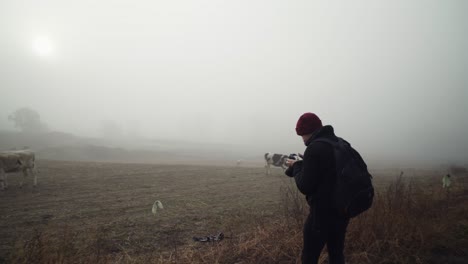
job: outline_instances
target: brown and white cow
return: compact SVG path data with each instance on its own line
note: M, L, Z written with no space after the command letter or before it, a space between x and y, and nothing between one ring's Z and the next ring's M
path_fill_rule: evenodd
M7 174L10 173L23 171L23 178L20 183L20 187L22 187L25 178L30 174L34 176L34 186L38 185L37 184L37 174L35 170L35 153L30 150L15 150L11 151L6 151L0 152L0 190L3 190L8 187Z

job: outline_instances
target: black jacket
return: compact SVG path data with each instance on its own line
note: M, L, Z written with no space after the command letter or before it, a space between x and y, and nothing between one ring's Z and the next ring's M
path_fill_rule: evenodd
M336 170L334 153L333 148L330 144L323 142L318 142L314 139L321 138L326 138L337 141L337 137L335 136L333 127L328 125L323 127L314 133L310 139L305 144L307 147L302 161L295 162L293 166L287 169L285 173L289 176L294 178L297 186L300 192L306 195L307 202L311 207L315 205L317 209L331 209L331 197L336 175Z

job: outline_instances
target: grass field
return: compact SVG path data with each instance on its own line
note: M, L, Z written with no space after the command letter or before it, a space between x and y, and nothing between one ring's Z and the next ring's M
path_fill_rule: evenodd
M69 162L39 160L38 186L33 189L31 178L21 190L18 186L20 175L9 175L10 188L0 193L0 263L242 263L296 263L300 254L302 221L307 209L302 197L295 190L293 181L284 175L280 169L273 170L273 175L266 175L263 167L128 164ZM416 170L399 179L399 170L373 171L378 192L374 206L370 211L352 221L348 232L346 252L349 263L468 263L468 192L466 188L466 175L456 180L449 196L441 187L439 172ZM214 234L220 230L227 237L220 242L206 244L192 241L192 237ZM155 199L163 202L164 208L153 215L150 210Z

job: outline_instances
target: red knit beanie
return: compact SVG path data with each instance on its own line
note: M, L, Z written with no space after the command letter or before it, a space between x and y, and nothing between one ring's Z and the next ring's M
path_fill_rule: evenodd
M299 119L297 122L296 129L296 133L301 136L313 133L313 132L322 127L322 123L318 116L313 113L307 112L309 113L304 113Z

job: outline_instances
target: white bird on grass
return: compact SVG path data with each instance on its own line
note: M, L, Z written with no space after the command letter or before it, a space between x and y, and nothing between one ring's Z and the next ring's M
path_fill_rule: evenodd
M152 207L152 211L153 215L156 215L158 207L160 209L163 209L164 208L162 203L160 202L162 201L156 200L153 205Z

